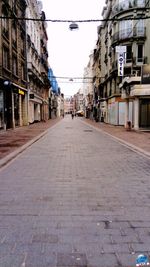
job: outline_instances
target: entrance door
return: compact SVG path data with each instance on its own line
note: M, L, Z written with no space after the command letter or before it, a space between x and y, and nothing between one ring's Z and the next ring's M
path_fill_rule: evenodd
M19 94L15 93L14 94L14 112L15 126L19 126Z
M13 127L12 122L12 95L11 90L5 90L5 95L4 93L5 97L5 102L4 113L6 125L7 130L8 129Z
M146 128L150 127L150 99L143 99L141 100L140 101L140 127L145 128Z

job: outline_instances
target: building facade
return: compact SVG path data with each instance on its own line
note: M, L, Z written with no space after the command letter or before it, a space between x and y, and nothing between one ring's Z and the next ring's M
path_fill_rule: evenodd
M0 15L5 18L1 18L0 23L1 23L0 30L0 128L3 129L15 128L16 126L20 126L28 124L27 109L27 92L26 57L26 23L24 19L27 4L25 0L11 1L13 0L4 0L0 2ZM8 19L5 17L13 17L13 19ZM21 20L17 20L17 17L21 17Z
M97 85L98 96L100 103L100 108L103 113L103 118L106 123L110 123L116 125L126 125L129 120L133 127L137 129L142 126L146 127L150 126L149 120L150 114L150 104L149 100L150 96L150 91L142 91L139 96L139 90L138 95L134 94L133 85L139 84L139 78L133 79L131 83L124 83L123 79L127 77L141 77L142 73L142 66L150 64L150 47L149 20L144 18L149 15L149 1L143 0L129 0L125 1L119 0L106 0L106 5L103 9L102 15L104 20L103 21L99 28L97 46L100 73L100 79L98 87ZM118 67L119 65L118 58L120 57L120 53L118 51L117 47L125 47L125 52L123 52L123 72L121 75ZM143 112L145 112L147 118L145 122ZM133 90L131 94L127 92L131 91L130 84ZM140 88L144 88L144 84L143 86ZM136 114L138 109L138 115Z
M42 5L40 1L32 0L19 0L15 1L11 0L0 1L0 13L1 17L0 22L1 23L0 30L0 107L0 129L7 129L19 126L27 125L36 121L45 120L49 119L49 93L50 83L48 79L48 62L47 41L48 41L46 29L45 15L42 9ZM31 19L27 20L26 21L26 17Z
M89 118L93 118L93 105L94 101L93 96L94 96L93 87L93 79L94 75L93 70L93 54L91 53L89 57L89 61L87 65L84 69L83 80L83 96L84 100L83 102L85 117Z
M28 105L28 113L29 123L37 122L43 120L47 120L49 117L49 94L50 84L48 78L48 58L47 43L48 39L46 31L46 24L44 21L45 15L42 9L42 2L34 0L28 0L28 3L26 11L26 16L30 18L37 19L37 21L31 20L27 20L27 65L28 87L28 94L29 98ZM42 21L39 20L42 19Z

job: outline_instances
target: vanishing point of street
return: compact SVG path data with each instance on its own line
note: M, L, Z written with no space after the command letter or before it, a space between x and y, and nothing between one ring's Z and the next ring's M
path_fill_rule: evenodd
M150 255L150 162L148 157L130 149L116 140L95 128L90 126L79 117L72 120L70 116L66 117L50 128L44 136L29 147L1 169L0 174L0 267L104 267L135 266L137 256L142 253Z

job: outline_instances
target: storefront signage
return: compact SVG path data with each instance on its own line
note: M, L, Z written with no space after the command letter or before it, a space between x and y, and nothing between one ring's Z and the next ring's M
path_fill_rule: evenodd
M142 68L142 72L141 83L144 84L150 84L150 65L143 65Z
M18 93L21 95L25 95L25 92L23 90L19 89Z

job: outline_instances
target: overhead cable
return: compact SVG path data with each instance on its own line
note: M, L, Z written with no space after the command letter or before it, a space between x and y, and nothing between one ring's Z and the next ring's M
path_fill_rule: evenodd
M34 18L21 17L11 16L0 16L0 19L18 20L27 21L40 21L60 23L81 23L98 22L111 21L115 21L136 20L142 19L147 20L145 19L150 19L150 16L144 16L146 17L142 16L132 17L128 18L130 17L116 18L118 17L103 19L93 19L77 20L68 20L54 19L50 19Z

